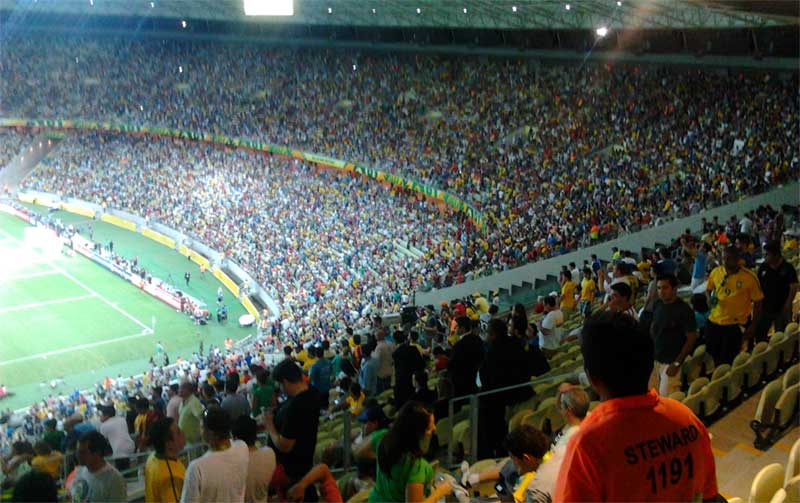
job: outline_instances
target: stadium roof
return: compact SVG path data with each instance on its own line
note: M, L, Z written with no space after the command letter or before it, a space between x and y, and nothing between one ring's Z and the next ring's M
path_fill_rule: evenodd
M236 21L249 20L253 22L337 26L454 28L493 29L594 29L600 26L611 28L685 28L728 28L763 27L792 24L798 24L800 4L795 0L761 1L727 0L294 0L294 17L245 17L242 0L0 0L0 10L29 15L44 14L62 14L96 16L115 16L218 21Z

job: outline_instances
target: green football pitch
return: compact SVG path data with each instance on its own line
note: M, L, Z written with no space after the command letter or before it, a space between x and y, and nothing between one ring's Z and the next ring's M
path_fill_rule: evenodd
M194 325L190 319L98 265L79 255L69 257L59 254L47 256L24 240L28 224L0 212L0 382L16 395L0 400L0 409L26 407L51 394L55 395L89 388L106 377L129 376L141 373L148 368L149 357L156 356L156 345L160 342L173 363L179 355L186 358L199 349L201 340L207 351L211 344L221 346L226 336L238 340L255 332L255 328L239 328L236 319L246 312L234 297L223 288L230 321L219 325L215 319L205 326ZM55 215L67 224L93 226L95 242L114 241L114 251L126 257L137 257L141 266L160 278L174 277L177 287L206 302L213 316L215 312L217 288L222 285L208 273L201 275L197 266L181 255L138 234L80 216L59 211ZM190 284L186 286L183 276L186 271L191 272ZM42 212L45 208L29 206L32 210ZM54 380L57 388L50 388Z

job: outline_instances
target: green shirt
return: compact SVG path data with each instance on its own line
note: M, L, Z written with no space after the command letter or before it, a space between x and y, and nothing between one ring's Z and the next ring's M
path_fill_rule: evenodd
M255 384L253 388L253 394L255 398L252 414L254 417L260 415L262 411L270 407L271 407L274 393L274 381L268 379L265 385Z
M387 476L378 466L376 470L376 481L367 501L374 503L399 502L405 501L405 490L407 484L418 483L423 484L425 496L429 495L433 479L433 468L424 458L415 458L407 455L391 468L391 476ZM387 430L380 430L373 433L371 440L372 445L376 453L376 463L379 458L378 446Z
M195 395L192 395L181 403L179 411L179 419L178 423L180 430L184 433L186 445L201 442L201 420L204 410L203 406L199 400Z

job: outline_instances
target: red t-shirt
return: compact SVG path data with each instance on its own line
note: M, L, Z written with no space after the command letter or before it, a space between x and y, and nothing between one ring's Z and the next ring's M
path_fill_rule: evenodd
M670 502L712 498L718 493L714 459L707 430L700 420L684 405L674 400L661 397L653 389L646 394L609 400L601 404L582 422L580 430L571 438L558 476L553 502L646 501Z

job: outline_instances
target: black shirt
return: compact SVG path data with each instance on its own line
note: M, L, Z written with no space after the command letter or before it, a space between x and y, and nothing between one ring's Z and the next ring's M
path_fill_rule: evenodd
M300 478L312 468L319 423L319 406L320 400L318 392L313 387L288 399L278 410L275 417L275 425L279 434L285 438L295 440L295 444L289 452L285 453L274 447L271 437L269 444L276 452L277 462L283 465L286 472L290 479L296 480Z
M674 303L666 304L660 300L656 301L653 311L653 317L650 327L650 333L654 341L654 359L661 363L673 363L678 356L686 340L687 332L696 332L696 321L693 310L683 300L677 299Z
M448 364L448 368L453 382L454 390L454 396L460 396L477 392L477 387L476 378L484 357L484 343L477 335L470 333L462 337L453 347L451 355Z
M791 264L784 260L778 268L774 269L765 263L760 264L758 271L758 277L764 296L762 306L765 311L771 314L779 314L785 304L790 291L790 284L799 282L795 268Z

